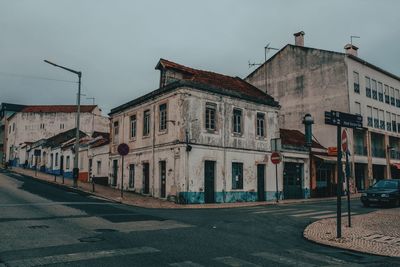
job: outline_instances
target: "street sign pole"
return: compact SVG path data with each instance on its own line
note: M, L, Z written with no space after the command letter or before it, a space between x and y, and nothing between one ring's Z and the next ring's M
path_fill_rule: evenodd
M278 180L278 174L277 165L279 164L275 164L276 178L276 202L279 203L279 195Z
M339 124L337 127L337 238L341 238L341 204L342 184L342 177L341 150L341 127Z
M124 177L124 155L122 155L122 164L121 179L121 200L123 197L123 193Z
M346 178L347 196L347 200L348 218L348 227L351 227L351 213L350 196L350 191L349 174L349 154L348 150L344 153L346 153Z
M282 156L278 151L277 153L276 151L271 154L271 161L274 165L275 163L276 180L276 202L279 203L279 195L278 178L278 171L277 166L282 160Z

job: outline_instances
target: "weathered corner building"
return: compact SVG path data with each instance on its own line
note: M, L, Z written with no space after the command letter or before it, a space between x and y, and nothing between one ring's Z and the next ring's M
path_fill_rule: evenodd
M279 137L278 119L277 115L279 108L278 103L270 96L239 78L194 69L161 59L156 68L161 71L160 88L154 91L111 110L111 152L110 159L111 175L110 182L113 186L161 198L167 198L182 203L201 203L270 200L276 198L275 167L268 161L271 152L270 139ZM122 169L122 159L116 150L120 143L127 143L131 151L124 158L124 164ZM282 191L282 179L278 178L279 190ZM279 173L282 173L282 164L279 164Z
M345 46L346 53L341 53L308 47L304 47L304 32L295 33L295 45L288 44L247 77L246 81L263 90L278 100L281 106L280 117L280 125L284 128L301 130L305 128L302 122L304 114L310 113L314 119L313 132L318 141L325 147L336 147L335 127L324 124L324 112L332 110L362 115L364 128L359 130L348 129L350 137L350 145L352 168L352 176L358 189L363 189L372 183L373 179L394 178L400 178L399 166L400 160L400 92L400 81L399 77L357 57L357 47L350 44ZM336 183L335 159L327 157L318 157L322 161L312 175L311 184L312 191L321 195L330 195L335 191Z

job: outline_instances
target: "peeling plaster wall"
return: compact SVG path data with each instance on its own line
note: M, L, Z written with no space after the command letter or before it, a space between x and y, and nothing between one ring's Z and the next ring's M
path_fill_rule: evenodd
M117 120L119 124L119 133L116 137L112 130L112 139L110 161L110 182L112 178L112 160L118 160L117 188L121 188L122 180L122 159L117 153L117 146L121 143L128 143L131 152L124 158L124 166L123 189L143 193L143 163L147 161L150 165L150 196L161 197L160 161L166 161L166 194L167 198L190 203L204 203L204 160L211 160L216 161L215 181L215 192L216 202L255 201L257 197L257 185L256 172L258 163L266 164L265 194L268 200L275 199L275 167L269 162L270 150L270 139L279 137L279 131L277 123L277 108L267 106L187 88L183 88L173 92L169 93L148 101L119 113L112 115L111 120L111 126ZM214 102L217 106L216 132L210 132L205 129L204 122L205 106L207 102ZM232 162L243 162L243 189L237 190L232 190ZM233 107L243 109L243 136L237 136L232 133L232 115ZM158 106L167 102L168 118L168 128L166 132L159 132L158 127L159 121ZM263 112L266 116L266 138L256 138L256 112ZM143 137L143 114L144 110L150 110L152 127L148 137ZM137 134L136 138L130 138L130 126L129 117L135 114L137 118ZM128 186L130 164L135 164L135 181L133 189ZM186 131L192 148L191 152L186 152ZM281 175L278 180L279 188L283 188ZM279 173L281 174L283 164L279 164Z
M314 117L313 133L323 146L335 146L336 142L336 135L331 133L336 128L324 124L324 112L332 109L344 112L349 112L348 78L347 67L344 61L345 55L333 52L294 46L288 46L270 60L266 65L261 67L255 72L246 78L247 81L270 94L281 104L281 110L279 116L280 127L288 129L296 129L304 132L304 126L301 121L306 113L310 113Z

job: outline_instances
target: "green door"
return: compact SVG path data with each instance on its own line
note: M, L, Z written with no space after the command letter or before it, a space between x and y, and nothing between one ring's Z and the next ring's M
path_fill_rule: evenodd
M303 164L299 163L285 162L284 165L284 173L283 177L284 181L284 186L283 190L285 199L298 199L303 198L303 192L302 188L303 180Z

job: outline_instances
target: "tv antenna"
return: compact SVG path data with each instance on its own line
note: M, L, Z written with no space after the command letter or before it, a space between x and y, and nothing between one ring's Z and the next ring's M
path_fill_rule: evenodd
M358 36L351 35L350 38L351 42L350 42L352 46L353 44L353 39L357 38L361 38Z
M267 60L267 55L270 50L274 50L278 51L280 49L276 48L270 47L270 43L268 43L264 48L264 62L262 63L253 63L255 62L251 63L249 59L248 64L249 68L256 66L260 66L264 64Z

